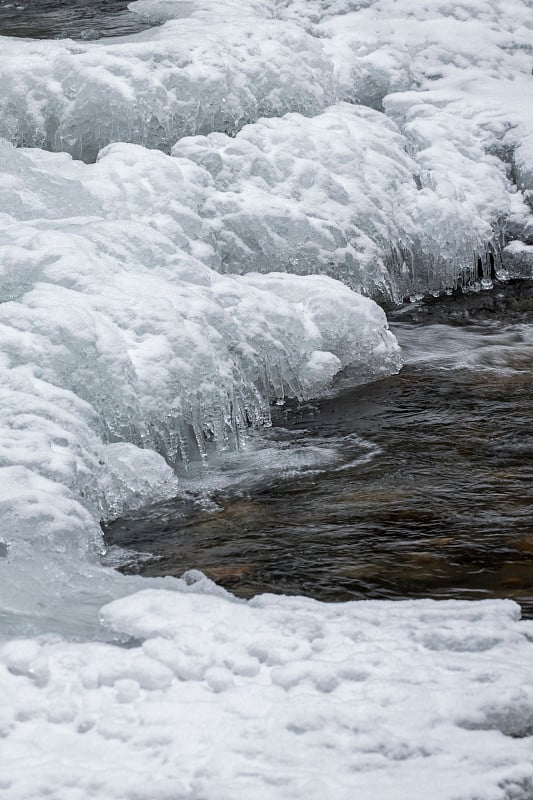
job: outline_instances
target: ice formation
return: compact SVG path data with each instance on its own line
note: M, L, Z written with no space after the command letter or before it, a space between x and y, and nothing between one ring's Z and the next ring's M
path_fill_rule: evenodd
M209 220L223 266L232 269L282 269L292 272L326 272L369 294L397 300L420 289L437 293L463 279L465 285L477 281L477 257L485 258L486 247L492 243L499 265L498 232L502 220L510 213L510 188L502 162L484 152L473 130L464 125L460 147L452 140L456 121L449 115L442 114L438 126L422 112L399 127L388 117L367 107L339 103L310 119L295 114L247 126L233 138L219 133L180 140L172 150L173 156L186 156L209 171L215 190L209 190L201 215ZM418 141L417 151L411 157L402 128Z
M85 160L93 160L100 149L111 141L129 141L168 149L180 136L217 130L236 132L242 125L264 115L280 115L290 110L314 114L334 100L333 66L317 39L294 23L273 17L273 2L180 2L162 4L163 15L170 17L165 25L130 37L108 42L39 41L25 42L3 38L0 68L0 134L20 145L68 151Z
M398 800L429 795L436 800L531 800L533 707L529 666L533 631L510 602L321 605L301 598L265 597L241 603L199 577L151 582L121 576L99 564L100 518L176 494L179 468L192 459L209 463L213 451L245 444L247 428L268 423L271 400L318 396L342 373L367 381L398 369L400 356L382 310L366 294L389 302L420 293L490 285L494 274L532 275L533 112L530 103L532 10L528 0L442 0L427 5L414 0L138 0L131 8L162 25L134 36L98 42L0 40L0 456L0 631L1 750L0 797L13 800L101 798L107 800L234 800L234 796Z
M520 191L509 199L515 211L492 205L500 223L491 220L495 237L484 243L498 264L498 239L520 239L531 212L523 200L531 204L533 151L533 110L527 99L531 93L531 3L520 0L508 3L497 0L471 0L425 4L414 0L377 0L373 2L288 0L282 3L284 17L298 21L308 31L319 38L334 64L337 98L381 110L398 124L406 140L407 149L418 164L424 188L429 186L453 204L466 198L473 208L492 203L495 176L491 154L499 159ZM518 261L504 252L503 267L516 275L531 275L531 259ZM467 226L454 234L467 241ZM490 279L490 270L484 268L484 280ZM476 250L474 237L471 249Z
M175 469L193 459L208 459L210 451L242 445L248 427L269 423L269 402L286 396L311 397L327 391L333 377L347 366L364 380L399 369L399 349L378 305L327 276L296 276L285 274L222 275L210 266L218 261L201 218L194 210L194 190L204 177L194 165L133 145L113 145L94 166L72 161L69 156L17 150L5 142L0 148L3 175L0 254L3 275L0 326L2 385L2 539L9 555L0 561L2 603L9 608L22 583L12 564L20 564L33 578L42 571L55 538L77 563L100 544L99 518L176 492Z
M214 179L200 209L208 218L214 215L222 258L240 270L280 268L303 273L326 271L364 292L399 300L404 296L478 284L488 286L497 271L530 272L530 265L504 249L509 239L519 239L531 212L524 203L532 189L533 114L526 102L531 80L530 8L527 2L444 2L435 7L385 0L362 4L343 0L335 3L265 0L243 3L207 0L138 0L131 9L163 25L140 34L106 42L2 42L4 57L0 65L0 133L15 143L69 152L91 162L106 143L122 140L168 150L185 136L211 134L193 144L179 141L173 152L202 162ZM340 99L359 106L335 104Z

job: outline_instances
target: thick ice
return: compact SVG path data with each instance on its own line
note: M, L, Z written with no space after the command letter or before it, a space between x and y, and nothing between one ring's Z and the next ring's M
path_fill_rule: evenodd
M472 126L463 130L461 147L453 141L454 117L442 113L438 123L421 108L403 125L412 141L416 138L418 147L414 157L408 156L409 141L389 117L372 109L339 103L312 118L291 114L245 126L234 138L220 133L181 139L172 150L175 161L137 147L106 147L92 170L62 156L39 155L36 166L54 179L69 174L97 196L111 217L123 214L123 206L170 236L172 240L218 270L236 272L281 270L295 274L329 273L355 289L377 297L396 300L421 291L439 292L460 283L470 284L478 281L477 258L485 260L489 249L501 269L499 232L505 218L524 216L523 199L510 182L500 159L485 152Z
M401 120L403 133L386 115L368 108L341 103L310 119L294 114L246 126L233 139L220 133L180 140L172 150L174 156L187 157L210 172L215 191L209 186L201 214L208 220L223 269L283 269L292 273L326 272L371 295L397 299L421 291L439 292L448 287L477 280L477 257L484 259L492 242L499 261L497 233L502 219L509 215L513 192L500 159L485 153L473 127L463 127L461 145L454 141L455 119L442 113L437 122L417 106L410 121ZM410 143L416 140L418 146L410 157Z
M532 188L533 150L533 115L530 101L532 60L531 29L531 4L522 0L470 0L424 4L416 1L382 0L362 3L343 0L336 2L286 0L281 14L297 21L319 39L335 66L336 91L339 98L383 110L395 119L409 143L409 151L431 178L446 165L451 184L464 187L469 194L483 192L484 182L475 177L465 160L471 157L473 136L480 151L497 155L511 167L510 174L528 198ZM512 227L518 236L531 212L523 207L519 225ZM420 129L424 126L420 157Z
M531 109L531 7L527 0L356 1L348 0L140 0L132 8L163 25L136 36L104 43L0 41L0 135L29 151L0 142L0 519L0 627L9 637L0 648L0 797L8 799L234 800L238 797L353 800L530 800L533 795L531 628L513 603L359 603L327 605L300 598L266 596L239 602L198 575L156 582L124 577L100 565L100 518L176 494L176 468L246 441L247 427L269 423L269 401L289 395L307 397L327 392L342 372L363 381L398 369L400 356L381 309L334 279L387 299L485 281L501 266L532 274L533 115Z
M206 264L218 261L194 204L196 165L132 145L115 145L94 166L71 162L70 157L35 151L22 152L5 143L0 148L5 185L10 187L0 216L2 280L0 323L2 401L0 464L2 471L2 540L8 556L0 559L0 596L5 610L45 603L41 593L27 593L27 586L49 568L54 572L51 595L58 599L58 575L81 570L100 544L99 519L146 502L171 496L176 490L175 469L193 459L208 460L210 451L245 445L247 427L269 424L269 402L287 396L310 397L327 391L334 376L348 366L362 381L399 369L399 350L379 306L326 276L301 277L284 274L221 275Z
M334 99L333 68L317 40L294 23L272 18L272 2L208 2L174 3L177 18L147 32L109 42L27 41L0 38L0 134L17 144L70 152L85 160L93 160L101 148L110 142L124 140L168 149L180 136L217 130L232 132L263 115L279 115L291 110L314 114Z
M495 271L530 272L504 245L520 237L531 216L525 201L531 192L533 116L526 99L531 91L530 7L521 0L503 4L497 0L445 1L435 5L381 0L372 3L287 1L139 0L131 9L163 25L134 36L106 43L0 41L0 134L17 143L67 151L93 161L102 146L121 139L167 150L182 136L220 131L230 135L190 145L179 141L176 152L197 161L209 155L215 192L206 190L198 211L203 216L223 215L214 232L223 263L236 258L238 271L274 268L304 273L324 270L357 288L393 299L465 285L489 285ZM246 123L299 111L299 115L258 123L231 140ZM373 107L377 112L336 105L321 113L338 99ZM242 174L251 159L257 172Z
M428 86L464 78L476 81L483 77L491 77L511 82L518 74L530 75L531 41L531 9L527 0L442 0L436 3L424 4L414 0L371 0L367 3L356 0L284 0L280 4L280 15L293 20L321 39L335 66L338 89L344 99L379 108L385 95L412 89L425 90Z

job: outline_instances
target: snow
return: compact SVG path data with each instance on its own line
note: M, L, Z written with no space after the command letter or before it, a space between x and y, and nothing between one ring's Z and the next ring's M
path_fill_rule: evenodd
M362 292L397 300L421 290L435 292L477 279L474 255L484 258L491 241L496 251L500 221L509 215L513 193L500 160L485 153L473 130L463 127L460 147L452 140L456 120L441 113L438 123L423 108L399 128L386 115L365 107L339 103L310 119L294 114L249 125L232 138L220 133L180 140L171 151L175 157L186 157L208 170L213 182L200 213L210 224L223 267L231 269L283 269L294 273L327 272ZM406 138L417 141L416 155L410 158Z
M37 41L22 42L2 37L2 58L0 64L0 135L22 145L68 151L85 160L93 160L100 149L111 141L124 140L167 149L182 135L218 130L232 132L261 115L280 115L291 109L314 114L334 99L333 68L317 40L294 23L270 17L270 2L240 4L210 0L205 3L189 3L189 14L143 33L109 42ZM183 14L183 3L177 3L177 15Z
M496 156L527 200L531 198L533 154L533 110L527 99L531 93L531 4L520 0L471 0L425 4L417 1L377 0L362 3L340 0L334 2L286 0L283 13L287 18L300 21L307 30L319 38L334 64L338 98L376 108L395 120L407 141L407 150L418 164L424 189L429 185L441 197L462 201L465 195L475 209L492 201L495 176L490 156ZM504 237L508 213L497 199L492 211L500 213ZM521 213L523 223L531 216L530 207L524 206ZM517 261L512 259L511 268L517 275ZM469 247L463 231L461 246ZM498 249L493 239L491 247Z
M195 209L210 229L226 271L279 270L302 273L325 272L374 297L391 299L477 284L479 258L485 287L491 282L491 254L502 276L507 268L505 246L511 205L525 225L531 214L526 202L532 190L533 112L526 101L531 88L530 7L525 1L469 0L428 5L385 0L365 3L282 0L223 0L138 0L131 9L162 25L133 36L103 42L17 41L1 38L3 55L0 70L0 134L17 144L67 152L93 162L104 145L121 140L147 145L200 163L211 176L190 178L204 183Z
M184 470L234 451L244 471L334 465L337 454L322 441L295 456L269 447L256 453L249 431L268 427L270 402L332 393L335 385L368 381L399 370L401 357L382 310L368 295L388 302L423 293L491 285L492 275L532 276L533 111L531 104L531 4L525 0L219 0L139 0L131 9L161 25L133 36L99 42L0 40L0 587L1 797L7 800L115 800L353 799L530 800L533 795L532 623L519 620L519 607L507 601L321 604L304 598L264 596L240 602L199 574L155 581L123 576L103 565L100 520L177 495Z
M531 798L533 701L529 664L533 655L531 623L518 622L519 608L511 602L435 602L322 604L303 598L264 596L248 602L237 600L194 573L174 591L146 590L103 607L103 619L119 635L134 637L129 646L97 643L72 644L52 636L9 641L0 651L0 686L3 696L12 698L0 717L3 761L0 794L13 800L32 800L36 797L156 800L183 798L319 798L401 800L428 795L437 800L513 800Z
M56 181L68 174L96 196L112 219L132 214L170 236L171 240L220 272L281 271L299 274L327 273L357 290L376 297L396 300L421 291L437 293L448 288L477 282L477 259L486 260L487 248L495 255L500 270L502 220L512 216L525 225L526 214L523 197L512 187L501 160L484 152L473 130L464 129L461 147L449 140L454 128L454 118L442 112L438 127L423 109L403 127L419 142L416 158L408 156L406 139L391 119L371 109L339 103L310 119L296 113L247 125L234 137L219 133L181 139L172 149L172 157L125 144L105 147L92 169L59 155L47 155L37 150L25 150L34 167Z

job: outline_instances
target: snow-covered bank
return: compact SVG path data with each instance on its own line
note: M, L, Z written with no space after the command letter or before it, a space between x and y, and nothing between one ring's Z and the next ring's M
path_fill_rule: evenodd
M100 798L107 800L233 800L250 796L264 800L353 800L419 800L530 800L533 790L533 690L531 679L533 623L518 623L518 606L506 601L481 603L433 602L321 604L308 599L264 596L247 603L238 601L205 580L174 592L146 590L103 609L106 624L143 642L127 649L109 644L70 644L52 637L9 642L0 649L0 690L5 699L0 716L2 751L1 796L14 800Z

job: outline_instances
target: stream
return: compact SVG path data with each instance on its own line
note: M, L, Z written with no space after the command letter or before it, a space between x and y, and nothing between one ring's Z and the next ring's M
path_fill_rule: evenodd
M151 575L180 575L190 569L200 570L238 596L249 597L262 592L302 594L330 602L364 598L400 599L421 597L475 599L510 597L520 602L524 616L533 616L533 431L533 337L532 292L529 285L516 283L485 293L416 304L391 314L391 326L402 347L405 364L400 374L318 402L288 404L274 409L273 426L248 453L226 456L207 479L197 475L184 481L183 497L116 521L104 528L111 554L123 571Z

